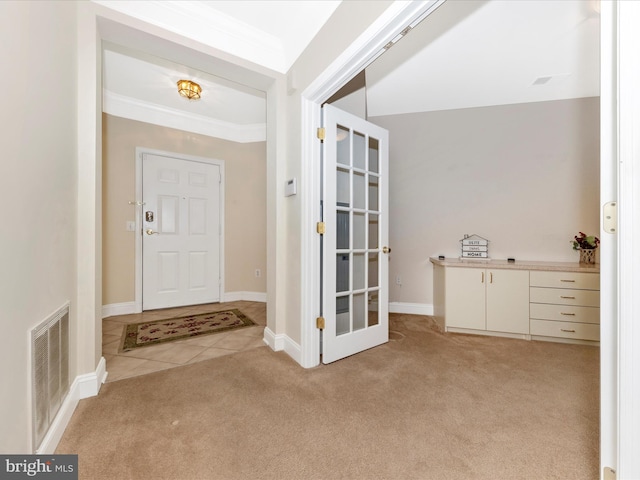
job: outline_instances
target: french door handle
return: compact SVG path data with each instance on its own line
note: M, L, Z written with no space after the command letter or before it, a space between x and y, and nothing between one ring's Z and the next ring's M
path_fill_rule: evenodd
M148 229L144 232L148 235L159 234L159 232L155 231L151 230L153 229Z
M391 248L390 248L386 246L385 245L382 249L382 252L385 254L387 254L391 252Z

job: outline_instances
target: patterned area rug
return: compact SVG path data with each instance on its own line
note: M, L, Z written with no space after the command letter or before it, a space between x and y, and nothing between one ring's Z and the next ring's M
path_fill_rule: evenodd
M200 335L212 334L239 328L255 325L253 321L237 309L215 312L132 324L128 324L124 330L120 351L128 351L135 348L177 340Z

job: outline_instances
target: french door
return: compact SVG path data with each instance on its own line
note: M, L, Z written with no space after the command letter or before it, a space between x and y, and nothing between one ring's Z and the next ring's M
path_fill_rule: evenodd
M323 239L322 256L322 302L325 325L322 336L322 362L329 363L376 346L388 341L388 253L388 132L380 127L327 104L323 109L323 124L326 130L323 148L323 219L326 229Z

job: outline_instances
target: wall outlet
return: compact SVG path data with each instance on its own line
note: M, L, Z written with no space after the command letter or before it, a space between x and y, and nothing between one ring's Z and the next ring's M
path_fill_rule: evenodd
M401 276L397 274L395 282L397 284L395 285L401 286L402 284Z
M255 277L259 278L260 276L261 278L261 271L260 269L256 269L255 272Z

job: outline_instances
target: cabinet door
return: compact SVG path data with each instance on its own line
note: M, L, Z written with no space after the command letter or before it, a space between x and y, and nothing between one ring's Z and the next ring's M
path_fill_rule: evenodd
M445 274L445 292L446 297L445 312L446 327L452 327L485 330L485 288L486 274L484 269L472 268L448 268Z
M486 309L487 313L486 328L491 331L524 334L529 334L529 272L517 270L487 270L487 302Z

